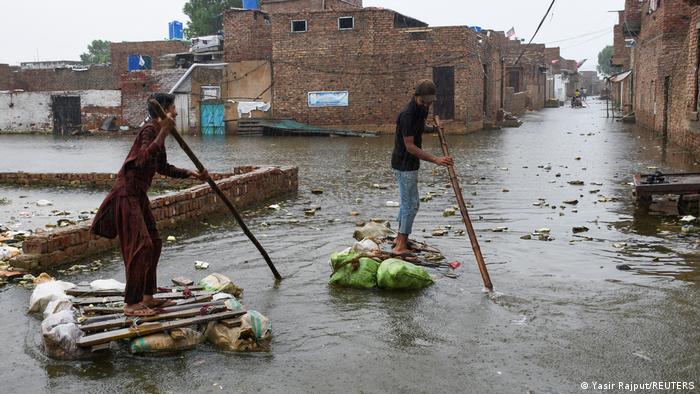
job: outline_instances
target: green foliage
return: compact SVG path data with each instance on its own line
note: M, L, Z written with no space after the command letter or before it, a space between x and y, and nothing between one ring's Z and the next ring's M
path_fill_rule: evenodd
M607 45L598 55L598 64L597 69L601 74L608 75L612 75L611 65L611 61L613 54L613 46Z
M109 63L111 59L110 48L110 42L105 40L93 40L91 44L88 45L88 52L81 54L80 57L83 64L100 64Z
M221 14L226 10L233 7L238 8L242 7L242 0L190 0L184 5L183 12L190 18L185 29L185 35L189 38L208 35L214 35L223 28L223 24Z

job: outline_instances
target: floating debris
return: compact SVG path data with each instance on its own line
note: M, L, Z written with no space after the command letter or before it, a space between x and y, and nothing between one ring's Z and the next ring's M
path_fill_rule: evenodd
M585 184L584 181L579 180L575 180L573 181L568 181L567 183L571 185L577 186L581 186Z
M528 234L525 235L520 237L520 239L525 240L530 240L532 239L532 235Z
M584 232L588 232L589 230L590 229L584 226L579 226L581 227L573 227L573 229L572 230L574 234L582 233Z
M168 241L166 242L174 242L176 241L176 237L171 235L169 236L168 236L166 240Z
M590 192L588 193L595 194L596 194L600 192L600 189L593 189L588 191Z
M443 211L443 215L444 217L455 216L456 212L457 211L453 208L448 208Z
M627 243L621 242L617 243L613 243L612 247L613 246L615 248L621 249L626 247L627 245Z
M360 213L356 211L351 211L350 214L350 216L359 216Z
M508 231L509 228L507 227L497 227L493 229L492 228L492 232L504 232Z
M384 190L388 189L388 185L382 184L374 184L373 183L372 188L383 190Z
M42 199L43 200L39 200L35 203L38 207L42 207L51 206L54 204L52 202L48 200Z
M629 271L633 268L626 264L620 264L616 266L617 269L623 271Z
M388 207L400 207L400 203L399 202L391 201L387 201L385 205Z
M448 230L440 228L439 228L432 230L432 235L435 236L444 236L448 234Z
M268 209L273 210L280 210L281 208L282 207L278 204L275 204L268 206Z
M316 214L316 210L315 208L311 208L311 209L304 210L304 214L307 216L314 216Z
M686 215L688 216L683 216L680 220L681 222L686 223L691 223L697 220L697 218L691 215Z
M312 188L311 193L316 195L320 195L324 193L324 190L320 189L313 189Z
M195 261L194 268L200 270L204 270L209 268L210 264L206 262L200 261Z
M575 205L576 205L580 202L579 201L574 199L575 200L570 200L564 201L564 204Z

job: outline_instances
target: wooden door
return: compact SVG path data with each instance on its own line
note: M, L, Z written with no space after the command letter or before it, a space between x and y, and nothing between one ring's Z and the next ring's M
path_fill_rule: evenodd
M444 119L449 120L454 119L455 107L455 101L454 97L455 93L454 67L450 66L445 67L437 67L433 68L433 81L435 82L437 89L437 100L434 106L434 113Z

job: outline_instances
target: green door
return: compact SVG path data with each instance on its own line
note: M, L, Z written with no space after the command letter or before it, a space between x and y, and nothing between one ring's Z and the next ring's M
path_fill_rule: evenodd
M201 129L203 135L222 135L225 133L224 112L224 104L217 101L215 102L202 102L200 106L201 116Z

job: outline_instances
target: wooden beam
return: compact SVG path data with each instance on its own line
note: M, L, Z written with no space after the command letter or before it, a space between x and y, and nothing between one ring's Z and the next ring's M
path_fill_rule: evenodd
M143 336L165 331L171 329L206 323L212 321L231 319L244 315L248 311L230 311L214 314L166 322L162 323L156 322L145 323L135 328L127 328L84 336L77 340L78 347L90 347L123 339L129 339L138 336Z
M79 305L103 304L116 302L120 302L124 300L123 296L109 296L105 297L77 297L72 300L73 305ZM183 292L176 292L174 293L159 293L152 296L156 299L182 299L186 297ZM193 292L191 297L198 298L205 296L212 296L216 293L203 291L205 292Z
M123 316L104 321L93 322L86 324L79 325L80 329L85 332L92 332L112 329L122 327L129 327L136 324L140 324L143 322L147 322L195 317L199 315L202 307L195 304L187 306L189 309L177 311L170 311L151 316L137 317L139 318ZM208 306L215 308L218 312L222 312L226 310L226 306L222 303Z

